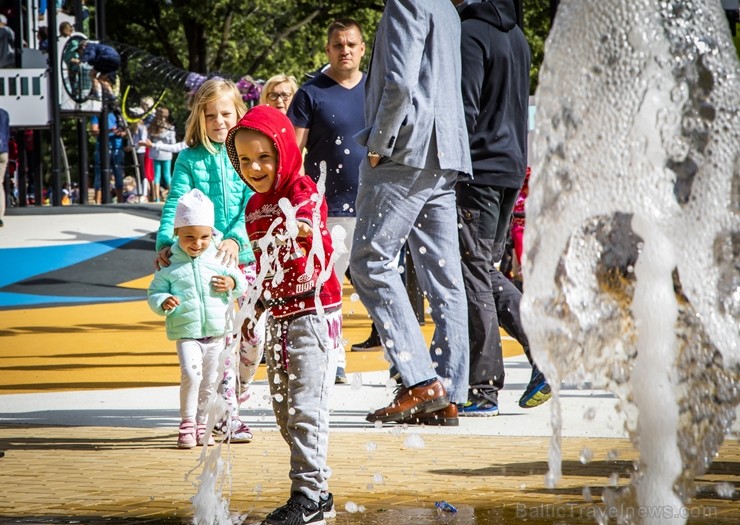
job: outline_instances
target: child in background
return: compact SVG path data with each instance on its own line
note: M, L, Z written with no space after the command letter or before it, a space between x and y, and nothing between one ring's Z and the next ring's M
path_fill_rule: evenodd
M206 415L204 409L209 398L216 388L219 356L224 349L227 326L226 316L229 304L246 290L247 284L242 272L234 266L224 265L215 245L220 239L220 233L214 230L214 205L200 190L194 189L179 199L175 210L174 231L177 240L171 247L170 265L158 269L148 290L148 304L155 313L166 316L166 327L168 339L177 341L177 351L181 370L180 403L181 420L177 445L180 449L215 443L210 435L206 437Z
M127 150L131 152L136 158L136 163L138 167L140 186L137 186L136 191L139 202L148 202L150 190L149 185L149 181L146 176L145 170L146 154L146 146L141 145L142 142L148 139L148 130L146 124L141 120L137 120L129 123L129 127L132 137L132 141ZM132 108L132 113L137 109L141 110L141 108Z
M91 68L89 75L93 85L93 92L90 96L91 99L101 100L104 94L107 101L115 101L117 97L117 90L116 86L117 78L117 72L121 65L121 59L120 55L116 49L109 45L98 42L92 42L88 40L82 40L79 45L80 59L81 63L87 63Z
M523 280L521 270L521 266L523 254L523 237L525 226L525 202L528 195L528 184L531 173L531 166L526 167L526 174L523 186L516 200L512 215L512 221L510 229L510 235L513 246L513 251L510 271L505 274L521 292L523 288Z
M136 179L132 176L128 175L123 178L123 203L136 203L138 196L136 190Z
M186 122L185 141L188 147L180 152L176 161L168 197L163 206L160 226L157 234L155 268L161 268L170 265L171 247L174 242L173 221L178 199L193 189L199 189L213 202L215 211L215 229L223 233L223 239L219 240L217 256L227 265L238 264L249 282L255 279L254 258L248 240L245 226L244 211L252 190L244 185L230 163L224 144L228 131L246 111L241 95L233 82L219 78L205 80L193 97L191 113ZM245 387L251 378L244 376L241 393L237 385L237 379L229 360L219 389L227 404L231 406L229 421L217 423L217 430L225 433L229 430L231 443L249 442L253 438L249 428L238 416L238 397L246 398ZM262 342L257 332L257 340L242 340L240 347L240 359L242 363L259 361Z
M154 147L150 148L150 156L153 161L154 174L153 183L153 190L155 202L159 202L165 198L162 195L161 187L163 182L165 187L169 189L171 182L172 160L173 154L165 150ZM174 145L176 142L176 138L174 126L169 122L169 109L165 107L161 106L156 109L155 117L148 129L148 138L152 144Z
M267 367L273 407L281 434L290 447L291 496L287 504L271 512L263 523L268 525L293 523L324 524L325 518L334 516L333 498L328 491L329 470L327 466L329 413L329 390L334 383L338 349L341 344L341 288L333 269L331 237L326 228L327 206L325 199L319 199L316 185L310 178L301 175L301 156L291 122L280 110L262 104L251 109L228 134L226 145L232 163L244 182L257 192L248 200L245 225L257 259L259 305L266 310Z

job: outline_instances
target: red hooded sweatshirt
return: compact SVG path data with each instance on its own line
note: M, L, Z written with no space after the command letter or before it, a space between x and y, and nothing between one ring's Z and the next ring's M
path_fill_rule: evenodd
M261 300L276 319L317 311L317 295L324 310L328 311L341 306L342 297L341 286L332 268L328 267L333 250L330 234L326 228L327 205L323 195L319 201L317 187L311 178L300 174L302 160L291 121L281 111L266 105L259 105L249 110L229 132L226 141L227 152L236 172L248 184L240 169L239 161L234 142L235 135L241 129L247 128L261 133L270 138L277 152L277 166L274 187L267 193L255 192L246 205L246 228L256 259L258 279L262 286ZM288 199L296 220L310 224L315 235L305 238L289 238L287 226L292 225L278 202L282 199ZM313 238L320 233L320 239Z

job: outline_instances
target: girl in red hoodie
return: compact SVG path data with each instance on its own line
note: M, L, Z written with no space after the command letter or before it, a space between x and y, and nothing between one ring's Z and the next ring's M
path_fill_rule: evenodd
M291 496L287 503L266 516L265 524L301 523L320 524L333 513L333 499L328 491L328 471L327 463L329 412L328 394L336 374L336 356L341 340L341 287L333 269L333 251L330 234L326 228L327 208L326 201L311 178L301 175L301 156L290 120L280 110L262 104L249 110L228 134L226 147L233 166L243 181L255 191L246 206L246 227L257 264L256 298L249 303L267 311L266 359L273 406L279 428L291 451Z

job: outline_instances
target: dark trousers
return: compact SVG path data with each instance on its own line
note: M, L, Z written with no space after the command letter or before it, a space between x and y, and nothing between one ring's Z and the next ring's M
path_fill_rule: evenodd
M511 215L519 189L457 183L456 190L458 219L460 224L459 237L462 267L468 307L470 350L470 389L497 403L498 390L503 389L505 376L499 325L523 346L526 355L533 367L533 373L538 373L530 354L528 340L521 324L520 311L521 292L494 266L501 259L507 236Z

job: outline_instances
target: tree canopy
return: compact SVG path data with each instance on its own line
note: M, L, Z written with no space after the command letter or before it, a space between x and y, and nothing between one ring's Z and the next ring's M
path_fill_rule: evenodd
M384 7L384 0L253 0L249 2L233 0L168 0L157 2L146 0L106 0L107 36L111 40L139 48L152 55L161 57L177 68L203 74L218 72L234 78L249 75L256 79L266 79L278 73L291 74L301 81L306 73L314 71L325 63L326 28L335 18L352 17L362 25L367 46L366 60L370 57L375 31ZM542 58L545 39L550 25L548 0L525 1L525 32L533 50L532 93L536 87L537 75ZM171 106L178 121L184 121L177 108L182 105L178 95L173 93L164 101ZM119 20L127 23L112 23Z
M153 54L167 58L173 65L195 72L205 74L216 71L228 72L234 75L251 75L256 78L266 78L280 72L299 77L325 63L324 45L326 28L334 20L341 17L355 18L365 30L365 36L369 46L383 9L383 0L253 0L249 2L230 0L170 0L162 2L152 2L148 0L107 0L108 35L110 39L139 47ZM111 24L110 20L127 20L126 24Z

